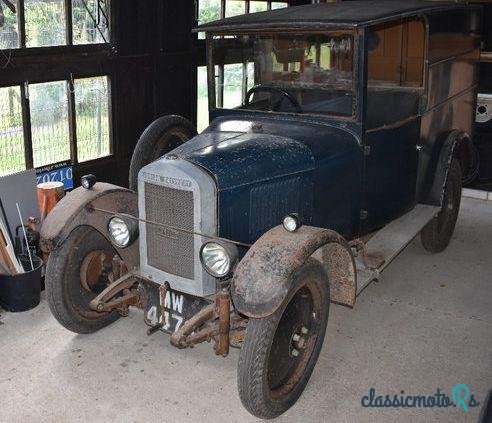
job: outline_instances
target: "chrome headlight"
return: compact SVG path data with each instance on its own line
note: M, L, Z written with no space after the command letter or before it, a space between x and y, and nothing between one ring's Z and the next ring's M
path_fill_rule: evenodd
M118 215L111 218L108 224L108 229L109 235L113 243L116 246L120 248L124 248L128 246L134 242L138 236L138 226L135 220L129 217L122 215Z
M200 252L200 259L206 271L211 275L215 277L222 277L227 276L230 272L234 263L238 256L236 247L227 247L215 242L208 242L203 245Z
M287 215L282 222L284 229L290 232L294 232L298 230L301 227L302 223L300 218L298 214L294 213Z

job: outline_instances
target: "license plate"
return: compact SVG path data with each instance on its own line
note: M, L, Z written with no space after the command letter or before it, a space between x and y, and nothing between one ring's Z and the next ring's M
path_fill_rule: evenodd
M147 306L145 312L145 320L148 325L155 326L162 323L161 330L169 333L173 333L180 329L184 322L189 319L201 310L205 306L209 304L207 301L201 298L168 289L164 291L160 285L152 283L145 283L144 286L147 293Z
M37 184L49 182L62 182L65 190L69 190L74 187L73 178L73 170L71 165L67 162L50 165L36 169Z

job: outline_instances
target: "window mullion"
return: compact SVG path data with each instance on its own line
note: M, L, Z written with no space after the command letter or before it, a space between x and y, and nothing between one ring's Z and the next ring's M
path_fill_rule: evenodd
M221 0L220 7L220 19L224 19L225 18L226 10L226 0Z
M18 0L17 5L18 9L17 12L18 20L19 42L19 47L21 48L25 48L26 46L26 37L25 14L25 1L23 0Z
M67 83L68 116L69 120L69 129L70 151L71 161L73 165L78 164L77 141L77 130L76 115L75 92L75 85L74 80L72 75L71 78Z
M26 169L31 169L34 167L33 156L32 136L31 125L30 109L29 96L29 84L30 83L26 82L20 85L21 97L21 103L22 117L23 127L24 149L25 163Z
M65 0L64 4L65 14L65 24L66 22L65 32L66 44L69 45L73 45L73 21L72 4L72 0Z
M218 67L218 82L217 103L217 107L222 108L224 107L224 64L220 64Z

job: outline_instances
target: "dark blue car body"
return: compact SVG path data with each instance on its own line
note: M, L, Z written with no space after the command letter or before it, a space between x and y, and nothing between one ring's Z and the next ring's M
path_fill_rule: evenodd
M218 189L218 234L222 237L252 244L266 231L279 224L287 213L299 213L305 224L335 230L349 240L374 231L410 210L418 203L440 205L440 193L433 192L433 184L440 169L446 136L456 129L471 138L476 90L477 63L474 57L479 52L480 8L459 4L410 1L378 3L387 9L380 19L366 19L362 8L358 19L354 18L354 7L338 5L340 15L336 17L317 15L316 6L297 7L296 12L266 13L234 17L202 26L210 47L213 35L253 31L288 31L328 28L350 28L354 30L355 44L354 89L356 99L352 118L339 118L298 113L282 113L220 108L210 101L210 125L204 132L175 151L181 157L207 170L215 179ZM368 53L370 49L369 32L374 28L418 19L424 27L425 45L422 86L416 95L407 89L374 90L368 87ZM472 50L464 52L451 46L455 36L463 37ZM437 52L437 40L443 40L450 50ZM215 73L209 60L209 85L214 83ZM467 169L466 157L459 157L465 174ZM352 18L344 22L343 12ZM209 97L216 89L209 89Z
M305 224L334 229L349 239L359 232L359 219L363 158L360 130L356 125L327 120L281 115L276 116L222 111L205 132L173 152L181 157L208 170L216 180L218 189L219 236L251 244L268 230L281 222L283 217L290 213L300 213ZM240 127L246 125L254 129L250 132L233 132L221 130L225 124Z

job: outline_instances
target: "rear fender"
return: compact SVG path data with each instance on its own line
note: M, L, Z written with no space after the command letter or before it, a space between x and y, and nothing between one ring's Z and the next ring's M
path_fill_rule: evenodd
M234 305L239 312L249 317L262 318L273 314L283 303L287 299L291 287L292 275L300 267L311 257L319 261L324 268L329 278L331 301L347 305L352 307L355 303L356 293L356 274L354 258L344 238L335 231L307 226L303 226L297 231L293 233L287 231L281 226L277 226L266 233L253 245L236 268L232 282L231 292Z
M452 160L456 157L456 152L458 148L471 141L468 135L462 131L454 130L447 135L442 145L437 163L433 181L430 191L424 203L426 204L441 207L444 196L445 186Z
M80 226L89 226L101 233L110 242L107 229L109 219L116 213L123 213L138 217L138 195L132 191L111 184L97 182L90 191L81 187L67 194L48 215L41 228L41 249L48 254L60 247L74 229ZM139 249L138 240L125 249L115 248L129 270L139 265ZM94 209L103 209L113 212L108 214Z

